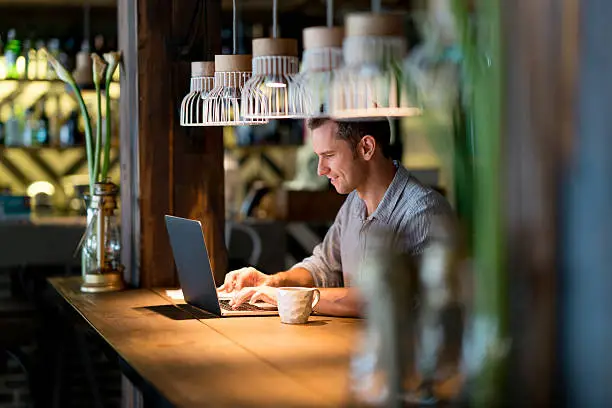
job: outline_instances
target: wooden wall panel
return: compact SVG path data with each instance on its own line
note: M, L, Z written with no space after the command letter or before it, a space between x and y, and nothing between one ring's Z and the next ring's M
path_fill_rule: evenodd
M560 305L559 252L560 246L561 204L559 187L563 178L564 152L574 135L567 132L576 119L573 90L576 86L575 69L578 45L575 36L578 29L576 4L582 0L543 0L531 2L505 2L502 12L504 40L505 92L504 130L505 204L505 226L507 246L512 350L508 388L508 406L518 406L529 400L532 406L557 406L559 385L556 378L563 357L558 354L557 318Z
M224 199L223 142L222 127L196 127L180 128L178 115L173 118L173 129L172 152L171 156L174 193L173 198L174 215L202 220L206 244L217 283L222 282L227 266L224 238ZM191 60L214 60L214 53L220 53L221 45L221 24L219 16L221 15L221 1L200 2L204 7L198 6L197 1L185 1L182 7L174 7L172 16L173 24L173 39L188 39L179 49ZM177 108L189 87L190 64L184 61L174 64L171 91ZM194 18L194 10L197 10L194 25L185 24ZM195 30L198 26L199 35L194 36L189 30Z
M184 0L180 2L169 0L137 0L137 119L137 155L138 165L134 175L136 193L124 205L124 211L129 211L139 224L140 232L131 249L137 254L138 285L142 287L177 285L174 263L164 223L164 215L169 214L199 219L205 227L205 236L211 260L220 282L227 266L223 235L224 210L223 189L223 146L221 128L183 128L179 123L180 102L189 89L189 61L208 59L220 51L220 28L218 23L206 25L206 21L220 21L220 1ZM130 28L122 25L120 31ZM122 138L128 138L129 134L122 134ZM130 61L125 62L129 69Z

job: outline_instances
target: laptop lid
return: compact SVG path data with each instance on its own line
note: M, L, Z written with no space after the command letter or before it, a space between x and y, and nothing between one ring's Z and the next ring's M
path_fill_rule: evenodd
M198 221L167 215L165 217L166 225L181 287L186 302L221 317L221 312L212 270L202 231L202 224Z

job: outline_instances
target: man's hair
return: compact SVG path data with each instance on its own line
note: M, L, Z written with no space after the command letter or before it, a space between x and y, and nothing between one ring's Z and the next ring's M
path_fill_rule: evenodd
M351 146L354 151L359 143L364 136L369 135L375 139L377 146L379 146L384 157L391 158L390 139L390 126L388 120L368 121L337 121L326 117L324 118L312 118L308 120L308 125L309 129L314 130L322 126L329 121L337 123L337 137L348 142Z

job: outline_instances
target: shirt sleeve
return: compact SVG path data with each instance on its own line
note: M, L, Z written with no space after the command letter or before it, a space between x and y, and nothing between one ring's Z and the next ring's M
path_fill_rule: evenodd
M315 247L313 251L313 255L294 265L293 268L301 267L309 271L313 278L316 287L339 287L343 286L343 282L340 240L341 242L342 219L344 214L347 210L348 197L338 213L334 222L327 232L322 242Z

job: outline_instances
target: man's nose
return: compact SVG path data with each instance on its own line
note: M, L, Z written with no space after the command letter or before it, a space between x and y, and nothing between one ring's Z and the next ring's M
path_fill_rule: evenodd
M319 160L318 163L317 171L319 176L322 176L328 173L329 172L329 168L324 164L322 160Z

